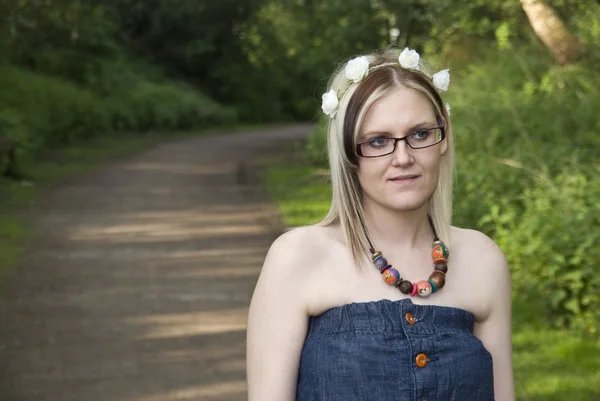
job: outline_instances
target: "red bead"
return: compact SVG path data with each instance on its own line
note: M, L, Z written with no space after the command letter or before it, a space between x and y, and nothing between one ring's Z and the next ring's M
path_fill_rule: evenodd
M390 266L390 267L385 270L384 270L382 274L385 282L389 285L395 285L398 281L400 279L400 275L398 271Z
M432 292L432 287L430 283L427 281L423 280L421 281L420 281L416 284L417 288L417 294L421 297L428 297Z
M443 250L441 246L442 245L437 245L433 247L432 252L432 257L434 260L438 258L444 258Z
M415 295L417 292L417 288L416 283L412 285L412 287L411 296L415 296Z

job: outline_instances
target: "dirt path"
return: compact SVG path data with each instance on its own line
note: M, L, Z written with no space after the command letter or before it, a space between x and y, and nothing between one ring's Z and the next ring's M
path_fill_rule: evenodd
M22 265L0 290L0 401L138 401L183 400L230 401L245 400L245 329L248 304L266 251L282 228L277 211L268 203L255 177L262 156L273 154L286 142L307 137L309 126L293 126L264 132L214 136L161 145L142 154L116 162L94 173L72 180L48 193L37 213L39 239L28 252Z

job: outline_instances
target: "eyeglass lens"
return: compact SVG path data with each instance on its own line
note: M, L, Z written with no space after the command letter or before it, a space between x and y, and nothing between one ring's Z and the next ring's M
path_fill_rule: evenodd
M397 139L386 137L375 137L361 144L361 151L363 155L368 157L381 156L392 153L395 149ZM438 128L433 129L424 130L413 133L406 137L406 140L411 148L416 149L425 148L434 145L442 140L442 129Z

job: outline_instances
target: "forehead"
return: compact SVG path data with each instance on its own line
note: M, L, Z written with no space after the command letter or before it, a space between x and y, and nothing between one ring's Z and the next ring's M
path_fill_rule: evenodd
M401 87L375 101L370 107L366 113L361 126L360 134L364 134L370 131L402 132L418 124L430 122L435 123L436 119L433 106L428 98L423 94L414 89Z

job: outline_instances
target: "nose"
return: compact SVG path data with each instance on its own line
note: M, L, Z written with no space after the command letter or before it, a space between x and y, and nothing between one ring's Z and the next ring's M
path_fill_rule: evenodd
M397 141L396 148L393 154L393 164L397 166L407 166L413 163L414 159L413 160L412 150L405 141Z

